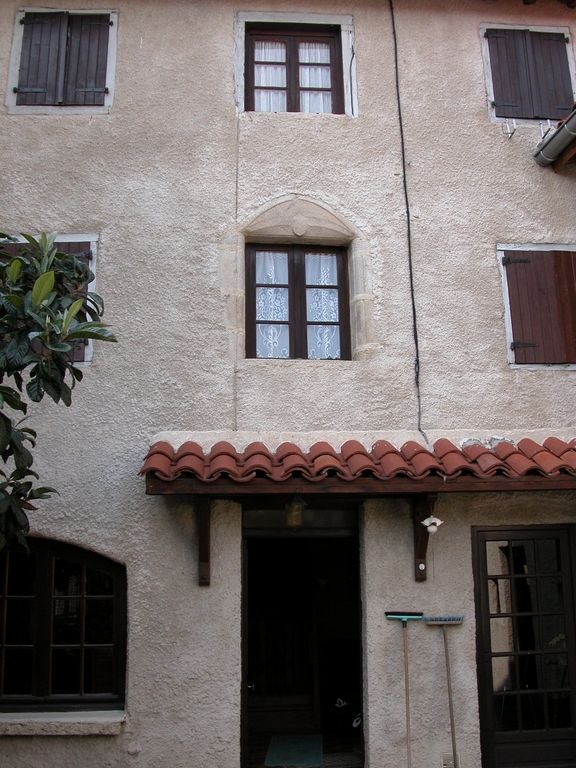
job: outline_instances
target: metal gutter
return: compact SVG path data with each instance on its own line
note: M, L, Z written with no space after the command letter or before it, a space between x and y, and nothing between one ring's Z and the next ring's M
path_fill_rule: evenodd
M560 155L564 149L576 139L576 108L573 111L551 136L547 137L538 147L534 155L536 161L539 165L544 167L553 163Z

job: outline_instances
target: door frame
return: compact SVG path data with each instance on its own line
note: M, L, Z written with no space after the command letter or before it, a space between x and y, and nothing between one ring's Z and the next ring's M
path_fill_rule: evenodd
M246 768L247 764L249 736L248 727L248 570L247 539L251 538L266 539L290 538L297 539L305 538L310 539L355 538L358 544L357 558L358 566L358 580L359 646L360 654L358 674L360 685L362 708L362 720L360 732L362 755L362 765L364 761L364 655L363 632L362 573L361 565L360 527L354 529L347 528L319 529L303 529L297 530L272 528L268 529L257 529L253 532L242 529L241 571L242 582L241 587L241 662L242 666L241 675L241 764L242 768ZM358 516L361 510L357 508ZM315 699L320 699L316 694Z
M566 634L575 637L576 625L576 607L574 581L576 570L574 559L576 552L576 525L568 523L536 525L472 526L472 547L476 624L477 675L479 704L480 737L483 768L497 768L497 744L519 744L523 742L527 745L546 742L558 743L571 741L576 755L576 641L571 651L567 648L569 669L574 673L569 677L571 689L571 707L572 727L568 729L557 729L556 733L541 730L500 732L503 736L497 737L492 714L492 660L490 642L490 612L483 581L487 576L484 566L484 554L481 550L487 540L514 540L514 534L526 534L524 538L529 539L531 534L565 531L564 542L567 562L562 564L562 572L566 574L563 585L566 621ZM490 534L489 538L484 538L484 534ZM565 764L558 762L559 768ZM520 738L513 735L522 734Z

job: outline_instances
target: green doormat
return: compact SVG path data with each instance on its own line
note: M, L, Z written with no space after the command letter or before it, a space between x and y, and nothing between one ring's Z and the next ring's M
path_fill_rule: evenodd
M322 765L322 734L288 734L286 735L274 735L271 740L264 766L294 766L311 768Z

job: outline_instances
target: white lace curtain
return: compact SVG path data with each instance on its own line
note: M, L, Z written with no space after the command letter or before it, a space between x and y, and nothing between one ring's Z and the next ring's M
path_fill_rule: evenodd
M254 93L255 111L266 112L287 112L287 100L286 43L279 41L256 40L254 49L255 67L254 76L255 88ZM330 113L332 109L330 60L330 43L299 42L300 112Z
M300 112L331 113L332 109L332 99L330 90L322 91L312 89L331 89L330 56L330 43L302 42L299 45L299 70L300 98Z

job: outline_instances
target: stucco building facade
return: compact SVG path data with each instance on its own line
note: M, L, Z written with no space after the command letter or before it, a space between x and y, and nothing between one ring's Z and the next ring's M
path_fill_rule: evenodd
M262 1L121 0L113 6L56 0L47 8L0 1L0 90L8 95L0 116L3 231L54 231L91 247L96 282L118 345L95 344L70 410L44 401L31 418L39 433L35 469L61 493L31 514L32 536L91 551L126 568L125 693L101 707L94 698L64 706L49 694L28 707L18 686L0 700L0 760L3 766L230 768L262 764L271 734L320 732L343 766L393 766L407 760L402 624L385 618L390 609L466 617L461 625L448 627L458 756L462 766L576 766L572 579L575 565L576 469L573 356L534 358L550 342L519 336L512 286L529 257L571 260L576 251L575 166L540 167L532 157L544 134L573 111L575 10L559 0L461 0ZM409 625L412 760L428 768L449 765L452 751L442 633L416 620ZM23 83L27 35L61 10L59 28L73 40L73 14L108 27L95 85L75 85L88 99L67 101L71 48L60 48L63 84ZM572 98L560 114L500 115L504 82L521 65L549 74L552 65L532 51L552 37ZM327 310L314 327L341 334L337 354L320 346L312 359L313 291L339 291L336 317ZM496 65L499 37L517 31L524 47L506 76ZM339 259L338 276L323 283L302 273L307 256ZM263 311L258 299L282 292L305 307ZM259 263L285 258L288 278L261 277ZM430 513L444 522L429 539L421 520ZM291 341L285 349L270 342L283 322ZM304 517L287 520L286 505L305 501ZM559 333L569 348L576 327L569 317ZM281 673L263 660L267 652L286 666ZM295 651L298 631L307 651Z

